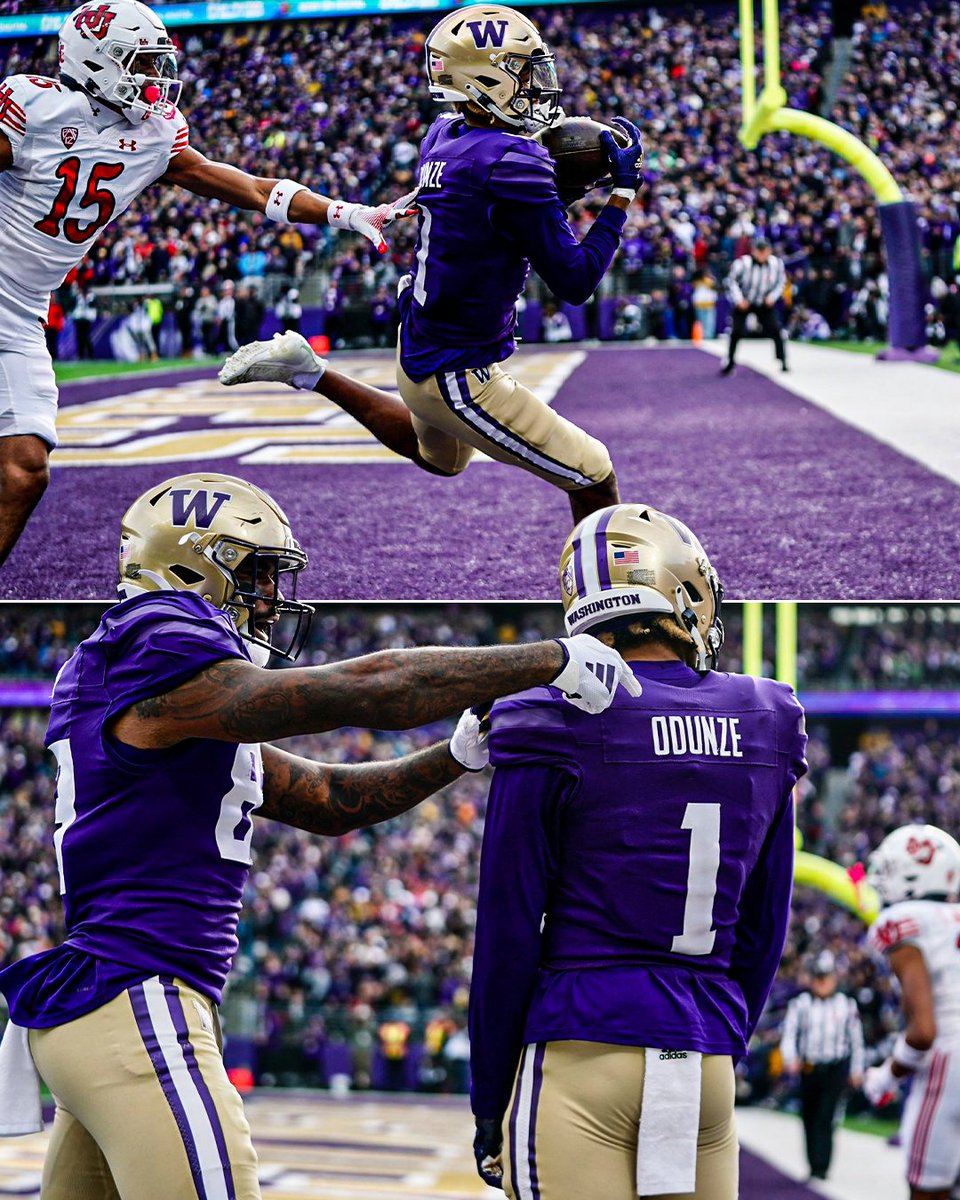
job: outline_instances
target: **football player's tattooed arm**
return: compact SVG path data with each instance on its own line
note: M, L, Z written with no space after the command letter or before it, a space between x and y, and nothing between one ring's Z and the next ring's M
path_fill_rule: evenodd
M264 776L264 806L258 811L262 815L315 834L336 836L395 817L407 811L464 773L466 769L453 759L446 741L423 750L388 761L359 764L331 765L316 763L271 746L263 746Z
M218 199L244 210L264 212L276 179L251 175L233 166L208 159L194 147L189 146L171 160L163 179L201 196ZM289 215L291 221L306 224L326 224L330 200L307 191L298 191L291 201Z
M218 662L168 693L137 702L120 715L111 730L122 742L141 748L169 747L189 738L202 737L238 742L260 742L352 725L386 729L410 728L459 713L467 705L491 702L499 696L551 682L564 668L566 653L557 641L548 641L522 646L498 646L462 649L436 648L384 651L329 666L270 671L238 658Z
M13 165L13 151L11 143L6 135L0 130L0 172L7 170Z
M906 1022L905 1037L909 1046L918 1051L927 1051L933 1044L937 1033L934 1003L930 975L922 953L915 944L901 944L892 948L887 955L890 964L900 983L903 1009ZM894 1076L901 1077L910 1073L909 1069L894 1058L891 1063L891 1069Z

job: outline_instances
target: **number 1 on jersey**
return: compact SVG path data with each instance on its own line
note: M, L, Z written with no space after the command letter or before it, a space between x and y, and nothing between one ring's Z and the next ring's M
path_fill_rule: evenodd
M690 803L686 805L681 828L690 831L690 854L682 933L673 937L671 952L693 956L702 956L712 953L717 932L712 928L713 912L720 861L720 803Z

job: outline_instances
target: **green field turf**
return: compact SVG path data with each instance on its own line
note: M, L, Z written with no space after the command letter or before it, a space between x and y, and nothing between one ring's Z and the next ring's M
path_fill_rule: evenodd
M128 363L111 360L55 363L55 372L58 383L63 383L97 377L111 377L127 374L137 374L161 371L165 372L190 369L199 367L218 365L222 362L221 358L186 358Z
M162 360L155 362L126 363L108 360L89 362L66 362L54 364L58 383L63 383L97 377L112 377L125 374L177 371L221 364L222 359L205 357ZM832 348L874 355L884 348L884 343L870 342L827 341L818 344ZM941 353L939 361L935 364L938 368L960 373L960 348L952 344Z
M829 340L815 344L832 348L873 355L886 348L886 343L871 341L864 342L844 341L833 341ZM942 351L939 359L934 365L941 369L960 373L960 349L955 344L951 344Z
M852 1116L845 1116L843 1122L843 1128L858 1132L866 1133L887 1139L895 1134L899 1128L899 1118L883 1116L868 1112L862 1112Z

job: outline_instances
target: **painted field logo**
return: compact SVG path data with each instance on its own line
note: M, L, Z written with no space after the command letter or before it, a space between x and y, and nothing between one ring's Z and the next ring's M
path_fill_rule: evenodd
M223 503L231 499L229 493L214 493L212 506L210 493L203 491L196 491L190 500L185 499L191 495L190 489L175 489L171 491L172 513L172 521L175 526L183 527L192 522L199 529L209 529Z
M109 28L117 14L108 4L102 4L97 7L90 6L82 8L74 17L74 24L79 32L88 34L97 40L103 40Z
M477 48L484 48L488 45L497 48L502 48L508 23L507 20L488 20L483 22L477 21L467 21L466 25L473 35Z

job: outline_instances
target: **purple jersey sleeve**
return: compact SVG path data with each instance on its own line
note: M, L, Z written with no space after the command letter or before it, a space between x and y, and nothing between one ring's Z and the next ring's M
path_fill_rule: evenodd
M786 767L784 798L756 864L744 888L731 963L731 975L741 986L748 1009L748 1039L756 1028L774 980L788 932L793 877L795 824L794 817L793 788L808 769L805 754L807 741L803 711L790 688L782 684L764 681L776 691L779 706L777 728L778 749L782 752Z
M227 615L192 593L170 592L148 598L140 597L119 606L105 623L108 629L104 644L111 665L107 685L110 701L105 717L110 717L142 699L160 695L172 690L214 663L230 658L250 659L245 644Z
M529 139L517 139L515 146L510 146L492 166L487 186L488 191L498 200L514 204L531 205L549 204L559 206L563 212L557 189L554 163L543 146Z
M497 701L492 710L489 740L491 764L497 766L529 764L539 762L555 763L560 758L573 764L572 747L576 737L572 720L577 710L563 700L559 691L551 687L537 687Z
M549 882L556 870L559 847L558 821L563 805L576 791L580 779L570 768L541 765L501 767L494 773L485 820L469 1018L471 1050L471 1102L476 1117L501 1119L506 1110L522 1046L527 1009L537 979L542 919L546 908Z
M487 188L498 202L492 215L493 227L512 238L550 289L561 299L574 304L585 303L596 289L615 255L626 216L625 209L605 208L581 243L575 237L557 190L554 164L544 147L532 140L520 139L493 164Z

